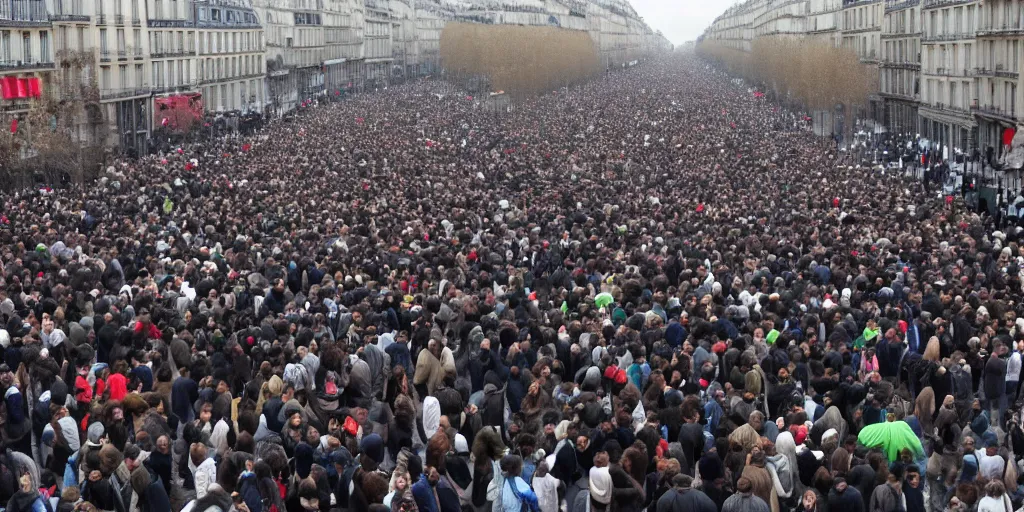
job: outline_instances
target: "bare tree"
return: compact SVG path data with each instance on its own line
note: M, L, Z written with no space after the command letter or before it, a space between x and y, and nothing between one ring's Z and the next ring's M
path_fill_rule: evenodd
M776 36L754 39L750 52L741 51L713 40L702 42L697 51L706 58L721 63L730 73L762 86L773 92L780 101L799 106L808 110L831 110L841 105L847 114L866 104L869 94L878 90L878 76L876 67L863 64L852 49L835 47L827 43L803 39ZM851 130L852 124L847 122L847 128Z
M490 82L491 89L505 91L516 96L535 95L579 82L599 73L601 69L596 46L587 32L552 27L447 23L441 35L440 48L443 65L454 79L464 81L474 77L486 77Z

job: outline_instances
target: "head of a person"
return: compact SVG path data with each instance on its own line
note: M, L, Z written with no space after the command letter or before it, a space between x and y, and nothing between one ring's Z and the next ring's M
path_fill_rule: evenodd
M205 443L193 443L190 448L189 453L192 464L198 466L206 460L208 454L208 450Z
M510 454L503 457L500 462L500 468L503 474L507 477L519 476L522 472L523 460L519 455Z
M801 502L805 511L810 510L815 510L817 503L817 493L812 489L807 489L804 493L802 497Z
M750 494L752 491L752 484L751 480L745 477L741 477L737 482L736 487L737 492L744 494Z

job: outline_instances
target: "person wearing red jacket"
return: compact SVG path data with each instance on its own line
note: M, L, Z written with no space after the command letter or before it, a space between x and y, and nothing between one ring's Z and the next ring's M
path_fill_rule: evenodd
M148 313L140 314L140 316L134 327L134 333L137 334L145 332L147 339L160 339L162 334L160 330L153 324Z

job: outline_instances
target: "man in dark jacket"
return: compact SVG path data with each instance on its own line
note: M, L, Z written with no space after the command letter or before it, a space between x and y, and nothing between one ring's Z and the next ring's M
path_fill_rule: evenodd
M181 376L172 383L171 406L173 412L179 419L182 423L186 423L194 419L193 409L193 405L199 396L198 384L191 378L189 369L186 366L180 369Z
M677 474L672 478L673 488L669 490L658 500L656 512L717 512L717 506L704 492L692 488L693 478L687 475Z
M992 416L995 425L1002 426L1002 420L1007 407L1006 394L1006 362L1004 358L1007 352L1007 347L999 342L993 348L993 353L989 358L984 367L983 384L987 409L991 411Z
M844 478L837 478L834 483L833 487L830 491L828 497L828 510L840 510L844 512L864 512L865 508L861 494L856 488L849 486Z

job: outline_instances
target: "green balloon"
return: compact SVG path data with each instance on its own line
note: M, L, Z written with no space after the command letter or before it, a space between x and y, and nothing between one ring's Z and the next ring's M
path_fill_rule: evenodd
M606 307L611 304L614 300L610 293L605 292L598 294L595 298L595 305L600 308Z

